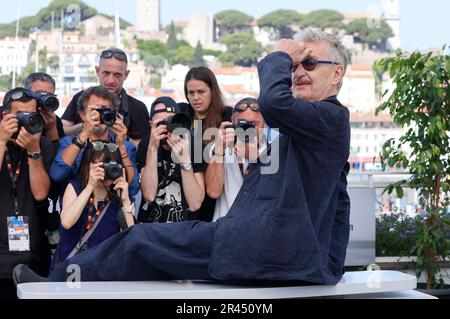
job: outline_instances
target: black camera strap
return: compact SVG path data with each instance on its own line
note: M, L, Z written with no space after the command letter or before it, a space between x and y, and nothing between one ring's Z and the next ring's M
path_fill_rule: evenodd
M89 228L87 228L88 230L82 237L78 243L75 246L67 257L66 260L74 256L77 252L81 250L93 233L96 228L99 224L105 214L111 203L111 201L108 201L108 202L105 206L102 211L97 210L95 214L96 214L97 218L93 222ZM93 198L92 196L89 201L90 207L93 206L95 207L93 203Z
M5 160L7 165L8 175L11 181L12 188L13 192L12 191L14 207L15 215L19 215L19 203L18 201L17 182L21 172L21 168L23 153L23 148L21 151L19 159L14 171L13 166L13 165L9 152L7 145L5 148Z
M125 89L122 89L120 98L121 102L121 104L120 108L123 113L124 117L124 119L123 121L125 126L128 128L130 124L129 108L128 101L128 97L126 92Z

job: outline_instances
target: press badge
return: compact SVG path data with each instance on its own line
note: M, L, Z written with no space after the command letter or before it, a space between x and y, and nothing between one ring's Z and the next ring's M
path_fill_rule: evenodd
M12 216L7 218L8 235L9 247L9 251L11 252L26 251L30 251L29 221L28 216Z

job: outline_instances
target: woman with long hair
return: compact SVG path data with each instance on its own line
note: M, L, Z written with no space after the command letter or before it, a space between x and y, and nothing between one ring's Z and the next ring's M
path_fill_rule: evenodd
M189 103L187 110L193 121L193 137L194 143L202 143L202 152L205 146L213 141L208 134L202 134L207 130L213 128L218 129L222 122L231 121L232 112L232 108L225 105L222 93L215 75L209 68L201 66L202 67L195 67L190 69L185 78L184 85L185 96ZM215 204L215 200L206 195L201 208L195 212L188 214L188 219L197 219L205 221L212 221ZM206 172L207 163L202 157L204 164L204 169Z
M94 247L118 232L122 229L134 225L133 207L129 197L127 180L118 145L109 141L98 140L89 142L81 160L78 178L70 181L65 191L62 202L60 233L60 240L52 262L52 268L56 264L81 251Z

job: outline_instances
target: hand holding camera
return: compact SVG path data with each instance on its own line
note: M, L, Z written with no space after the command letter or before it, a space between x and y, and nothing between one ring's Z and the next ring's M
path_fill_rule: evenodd
M127 128L123 122L123 116L119 114L116 119L114 125L110 126L110 130L116 135L116 143L120 145L124 144L127 137Z
M190 152L189 143L189 139L172 134L169 134L169 138L167 140L167 144L171 147L172 151L172 152L178 160L178 163L183 164L189 164L191 163Z
M160 143L163 140L167 139L168 135L168 130L166 125L162 125L163 121L163 120L155 122L154 120L152 123L150 139L149 146L149 151L154 151L159 149Z
M224 151L227 146L232 146L234 143L236 135L233 126L234 125L230 122L222 122L219 128L218 134L216 138L217 140L214 148L214 152L219 155L224 154Z
M124 168L122 171L122 175L114 181L114 189L119 195L123 205L126 206L129 204L131 205L131 203L129 197L128 188L128 184L126 180L126 176Z
M19 125L17 117L13 114L6 114L2 113L2 118L0 122L0 144L2 144L2 146L7 144L8 140L11 138L14 133L18 131Z
M103 166L103 162L99 162L97 163L91 163L90 166L90 170L88 184L92 189L96 187L98 183L99 182L104 180L105 174L105 170L101 167Z
M21 127L23 128L20 128L19 133L16 139L16 144L30 153L40 152L40 141L41 133L30 133L25 127Z

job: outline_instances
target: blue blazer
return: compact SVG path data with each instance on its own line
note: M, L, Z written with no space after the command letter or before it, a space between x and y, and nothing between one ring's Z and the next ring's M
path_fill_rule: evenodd
M262 114L269 127L279 128L280 138L272 146L271 161L278 160L279 168L275 174L261 174L264 164L256 164L246 178L236 199L227 216L218 220L208 271L212 277L221 280L251 279L270 280L299 280L322 284L334 284L341 280L349 234L349 218L350 204L346 189L347 183L344 168L349 155L350 137L349 111L333 96L319 102L310 102L294 98L291 91L292 82L290 68L293 60L286 53L274 52L263 59L258 66L260 81L260 95L258 99ZM275 151L278 146L279 150L278 157Z

